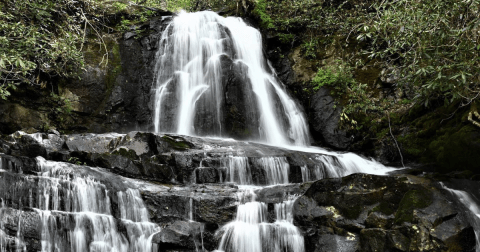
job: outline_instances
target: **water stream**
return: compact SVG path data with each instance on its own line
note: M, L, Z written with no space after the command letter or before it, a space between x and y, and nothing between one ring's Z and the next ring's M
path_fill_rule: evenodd
M260 140L277 145L287 145L292 144L305 146L309 144L309 136L306 121L301 111L292 99L287 94L282 84L275 77L263 56L261 35L259 31L247 25L241 18L231 17L225 18L209 11L193 13L180 12L167 27L162 34L156 58L155 104L154 123L156 132L172 132L188 135L203 135L226 136L225 126L226 122L226 100L231 99L225 93L226 86L225 73L226 59L233 63L232 67L241 71L244 77L239 95L243 95L246 102L237 109L248 111L252 120L248 122L259 126L255 130Z
M77 176L73 167L69 164L48 161L38 156L37 161L41 170L38 182L39 190L37 204L34 209L41 217L41 252L70 251L75 252L88 251L109 252L114 251L125 252L130 251L151 252L151 236L159 229L157 225L149 222L147 211L139 194L138 190L129 189L125 192L117 192L118 205L121 220L126 228L128 237L118 230L118 224L112 213L111 201L109 193L104 185L88 177ZM57 227L68 227L73 226L70 230ZM70 214L74 218L69 218Z
M440 181L441 186L446 190L448 191L457 198L458 198L460 202L465 208L469 210L468 212L469 218L471 222L470 223L473 227L475 231L476 241L476 252L480 252L480 207L477 203L477 202L469 193L465 191L452 189L447 187L441 182Z
M391 170L372 160L366 160L354 154L348 153L342 154L308 147L310 143L307 123L302 111L287 93L284 86L275 76L275 71L263 56L261 33L237 17L222 17L213 12L205 11L194 13L179 12L166 27L159 42L159 49L156 55L156 77L154 85L155 99L154 124L156 132L171 132L185 135L212 136L222 137L229 136L228 128L229 120L227 107L232 101L236 101L234 109L245 111L245 131L252 131L253 140L276 146L321 154L314 162L319 164L313 168L302 167L302 176L303 182L324 178L345 176L357 172L384 174ZM276 218L273 223L266 219L267 210L265 203L255 201L255 192L245 189L239 198L236 219L221 229L224 233L217 251L259 252L264 251L304 251L303 237L293 224L292 211L293 199L288 199L275 205ZM286 157L264 156L254 158L238 155L231 155L223 159L222 165L226 168L224 180L222 171L218 170L221 180L239 185L276 185L289 183L290 166ZM254 173L262 175L261 181L254 179ZM231 82L232 75L240 82L240 84ZM196 171L206 168L201 165ZM194 218L190 210L190 219ZM232 98L232 93L238 97Z

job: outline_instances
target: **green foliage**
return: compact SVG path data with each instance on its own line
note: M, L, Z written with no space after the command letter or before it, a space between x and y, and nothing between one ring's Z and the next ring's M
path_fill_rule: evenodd
M253 13L259 17L261 26L266 29L273 29L276 27L275 26L272 19L268 13L267 12L267 4L266 0L257 0Z
M290 34L288 34L280 33L278 34L280 42L284 44L287 44L292 43L295 39L295 35L293 34L288 33Z
M21 83L26 83L42 85L38 76L45 74L51 76L60 76L69 77L74 76L83 65L82 56L76 45L81 40L80 27L74 24L76 18L63 13L71 12L75 8L73 0L50 0L46 1L40 0L23 1L7 0L0 3L0 44L3 44L0 48L0 97L5 100L10 94L8 90Z
M133 24L132 20L126 19L122 17L122 19L118 26L117 25L117 29L124 32L129 30L131 25Z
M117 29L124 32L130 26L139 22L145 22L156 13L151 7L161 9L162 1L154 0L148 0L143 2L147 8L140 6L133 2L120 0L116 1L90 0L30 0L26 1L10 0L0 1L0 54L0 98L6 99L17 85L24 83L46 87L46 79L57 77L66 78L77 77L84 65L83 44L88 41L99 44L105 54L102 63L108 64L108 55L106 45L103 39L104 33L113 29L106 23L111 16L121 12L123 17L127 14L132 18L127 19L123 18ZM190 1L166 1L181 7Z
M322 68L319 68L315 76L312 81L314 91L318 91L321 87L326 86L334 89L333 94L338 93L343 93L345 89L352 85L355 81L352 76L349 69L344 65L340 62L337 61L337 64L333 65L328 65Z
M318 91L321 87L326 87L330 89L332 95L345 102L343 104L343 110L341 113L341 120L345 123L350 124L351 128L355 128L359 129L360 126L357 125L357 121L354 117L359 113L376 112L380 109L379 105L375 103L367 89L368 88L367 84L358 83L353 77L352 70L348 65L340 61L336 61L336 63L332 65L328 65L318 69L316 74L312 81L312 85L313 91Z
M178 11L184 9L182 10L190 11L192 10L196 1L190 0L166 0L166 8L171 11Z
M51 93L51 97L56 106L55 107L55 114L59 115L62 117L70 115L73 109L72 105L72 101L68 98L61 96L58 95L54 93Z
M309 39L311 40L307 40L300 46L302 46L302 50L306 58L315 59L317 56L317 52L318 46L319 44L317 39L311 38Z
M325 1L315 0L293 1L271 0L273 1L259 1L258 8L264 23L268 23L271 31L287 34L294 34L297 42L301 45L305 57L315 60L316 52L324 38L340 37L339 43L342 48L343 59L350 65L371 67L372 64L381 69L398 69L398 85L410 91L409 96L414 97L413 101L427 105L433 100L443 99L448 103L459 101L469 103L480 97L480 63L480 21L478 17L480 13L480 0L446 1L427 0L423 1L410 0L388 1Z
M429 0L423 1L405 0L397 1L377 1L372 7L377 11L357 20L359 24L355 31L357 40L366 42L368 46L364 53L371 58L379 59L384 67L396 66L400 71L400 84L405 85L414 83L418 98L426 105L430 104L428 100L442 98L448 103L460 100L468 103L477 98L480 91L480 79L477 73L480 72L480 38L479 27L480 0L442 1Z
M69 157L67 161L67 162L78 165L86 165L86 162L81 162L81 160L77 157Z
M119 12L124 11L127 9L128 5L124 3L120 2L115 2L112 4L112 8L113 7L115 12Z

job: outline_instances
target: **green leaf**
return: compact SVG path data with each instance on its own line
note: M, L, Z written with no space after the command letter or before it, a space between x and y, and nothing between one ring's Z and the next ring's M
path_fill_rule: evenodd
M25 66L24 62L20 59L18 59L19 63L22 68L25 68Z

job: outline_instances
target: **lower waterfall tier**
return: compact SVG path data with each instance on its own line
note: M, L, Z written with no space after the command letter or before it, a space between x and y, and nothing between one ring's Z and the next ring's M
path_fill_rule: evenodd
M457 201L457 197L437 183L425 178L408 175L381 176L365 174L370 171L382 174L392 170L372 161L347 153L339 154L317 149L313 152L302 150L291 150L247 142L134 132L127 134L85 134L77 135L27 134L18 132L0 139L0 173L0 252L21 251L178 251L377 251L437 251L459 248L463 251L474 249L476 241L471 216L461 204L450 204Z

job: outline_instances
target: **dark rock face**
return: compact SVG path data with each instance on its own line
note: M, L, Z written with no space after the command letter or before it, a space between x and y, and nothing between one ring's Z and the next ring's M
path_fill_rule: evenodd
M162 32L169 20L168 16L154 18L140 28L146 30L151 34L139 39L135 31L127 32L123 37L119 34L111 35L104 38L107 50L98 51L98 45L88 44L84 47L85 64L85 71L81 72L80 79L64 79L55 81L55 89L61 97L68 99L71 113L56 115L50 107L58 106L55 101L49 101L49 93L34 87L22 87L21 89L30 90L13 95L10 101L0 101L0 111L4 116L0 120L0 133L10 134L15 131L32 127L37 129L41 129L46 126L56 126L67 132L127 132L131 130L148 129L152 127L151 117L153 106L151 87L154 79L155 57L161 32Z
M247 68L241 61L232 65L233 70L231 74L226 76L228 81L225 87L225 117L226 127L229 131L229 135L234 138L241 139L251 138L256 139L260 138L258 130L259 126L259 114L256 109L258 106L256 97L246 95L252 91L252 83L246 77Z
M292 154L288 151L258 144L225 141L137 132L126 134L81 134L60 136L56 134L28 134L19 132L0 138L1 151L8 154L0 154L0 218L2 236L9 249L17 246L16 236L19 228L28 251L40 251L40 227L42 222L38 213L32 209L39 208L46 183L51 180L42 179L39 174L42 170L38 156L42 156L48 160L58 160L57 164L67 170L75 170L75 176L84 178L88 177L105 186L111 201L111 211L121 233L127 231L120 220L121 213L117 193L125 191L130 188L139 190L148 211L150 220L162 227L161 231L153 237L153 242L163 251L194 251L203 247L210 251L218 247L218 237L215 233L220 227L234 219L238 203L238 194L240 190L234 184L221 184L219 170L225 172L222 161L225 155L232 152L232 146L253 158L250 162L253 167L259 157L259 149L267 155L283 156ZM262 199L272 205L270 214L274 217L273 204L285 201L285 191L292 195L303 193L311 184L301 185L278 186L270 188L265 188L258 192ZM57 226L67 229L75 228L74 216L70 212L64 189L59 191L59 204L51 216L57 220ZM56 188L69 188L69 181L59 180ZM192 184L194 177L205 184ZM58 228L58 235L62 235L62 231ZM18 225L20 218L23 224Z
M347 149L352 141L347 135L346 132L339 127L340 119L340 114L342 110L341 106L336 104L334 99L330 94L327 88L322 87L312 98L311 105L311 113L310 117L311 133L315 139L321 139L321 143L336 149Z
M328 251L324 248L338 248L334 251L475 251L475 240L472 228L464 211L460 207L449 203L452 199L441 191L439 187L428 180L416 177L403 175L388 177L380 177L372 175L356 174L339 179L327 179L315 182L296 202L294 208L295 222L305 230L317 230L306 234L307 251ZM337 238L327 241L324 236ZM345 249L336 250L345 243Z
M306 167L309 173L313 173L322 163L314 160L319 156L325 156L334 163L335 157L316 154L291 151L255 143L228 141L217 139L206 139L174 135L163 135L141 132L131 132L127 134L80 134L60 136L53 134L38 133L32 134L18 132L4 138L0 146L4 146L0 151L10 155L32 157L41 156L50 160L83 164L105 168L121 175L166 183L180 183L184 184L228 182L230 178L226 168L231 156L244 157L252 177L250 181L257 185L271 184L267 175L265 158L272 158L281 164L291 167L286 179L292 182L302 182L300 167ZM239 156L233 153L241 153Z

